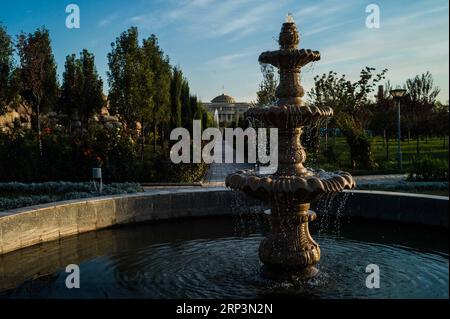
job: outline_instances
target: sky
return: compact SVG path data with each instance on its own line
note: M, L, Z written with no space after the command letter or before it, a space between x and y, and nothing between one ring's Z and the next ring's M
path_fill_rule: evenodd
M301 80L306 91L312 87L314 77L332 70L353 80L357 80L360 70L366 66L374 67L378 70L388 69L387 77L394 86L404 84L407 79L428 71L434 76L435 84L441 88L439 100L446 102L449 98L449 0L279 0L158 0L74 0L70 1L0 0L0 20L14 37L20 32L33 32L37 27L44 26L49 29L60 78L63 71L66 55L87 49L95 54L97 68L105 83L107 93L107 54L111 49L111 44L119 34L131 26L138 26L141 39L156 34L165 53L169 55L172 65L179 65L189 82L192 92L206 102L224 92L243 102L255 101L259 84L262 79L258 58L260 52L278 49L276 40L287 13L292 13L300 33L300 47L321 51L321 60L302 69ZM66 6L72 3L80 7L80 29L70 29L66 27ZM371 4L378 5L380 12L380 28L367 28L366 23L367 16L366 7Z

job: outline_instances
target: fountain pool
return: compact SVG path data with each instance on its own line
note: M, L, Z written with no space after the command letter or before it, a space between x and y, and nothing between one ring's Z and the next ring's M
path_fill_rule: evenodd
M324 252L323 256L318 265L321 271L313 279L286 282L269 280L260 275L261 263L258 258L258 248L261 241L269 232L268 218L261 215L242 217L221 217L164 221L133 225L87 233L19 250L0 257L0 298L218 298L293 297L316 298L448 298L449 261L448 256L448 231L438 228L379 221L353 219L350 224L341 218L339 234L335 229L320 229L312 224L311 230ZM67 289L65 285L66 276L65 265L72 263L80 265L80 289ZM366 265L376 263L380 269L380 289L370 289L366 287Z

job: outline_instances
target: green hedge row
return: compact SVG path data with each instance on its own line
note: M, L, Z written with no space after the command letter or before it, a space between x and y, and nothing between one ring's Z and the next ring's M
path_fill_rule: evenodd
M429 156L424 156L419 158L414 158L410 169L408 179L412 181L447 181L449 177L448 172L449 166L448 161L443 159L433 158Z
M130 193L142 192L143 188L138 183L113 183L103 185L102 193L98 192L92 183L51 182L45 183L36 183L26 184L25 183L0 183L0 211L13 209L28 206L41 204L58 201L84 198L105 195L125 194Z

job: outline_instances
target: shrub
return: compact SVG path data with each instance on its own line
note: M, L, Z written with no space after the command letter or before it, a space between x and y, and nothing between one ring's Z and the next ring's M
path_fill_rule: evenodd
M64 200L78 199L91 197L95 196L106 195L125 194L129 193L142 192L143 188L138 183L113 183L104 185L102 193L98 193L92 183L53 182L41 183L35 183L27 184L14 182L12 183L0 183L0 211L5 210L34 205Z
M155 169L156 173L154 177L154 181L163 182L182 182L189 183L201 181L206 172L208 165L204 163L185 163L175 164L170 161L166 156L162 155L156 158L155 165Z
M21 182L35 182L66 181L79 182L91 180L92 168L101 165L104 181L108 183L113 182L136 181L145 182L159 181L172 182L190 182L200 180L204 175L207 165L203 164L187 164L173 165L168 158L168 150L162 154L152 153L142 159L139 155L139 146L125 129L109 130L99 126L91 126L86 134L70 135L63 129L48 129L42 134L43 156L40 156L36 132L29 130L18 129L9 134L0 133L0 182L16 181ZM85 189L73 190L79 192L90 192ZM57 187L64 187L59 183Z
M416 180L427 181L444 181L448 180L448 161L443 159L433 158L429 156L424 156L419 158L413 158L412 164L409 173L408 179L412 181L418 181Z

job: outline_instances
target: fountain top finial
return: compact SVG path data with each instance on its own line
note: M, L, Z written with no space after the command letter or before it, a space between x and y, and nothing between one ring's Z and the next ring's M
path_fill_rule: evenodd
M293 14L289 12L286 17L285 19L285 23L295 23L293 16Z
M299 44L299 34L295 23L293 19L292 14L289 13L286 18L286 22L283 23L281 31L279 35L279 42L281 50L286 49L297 49Z

